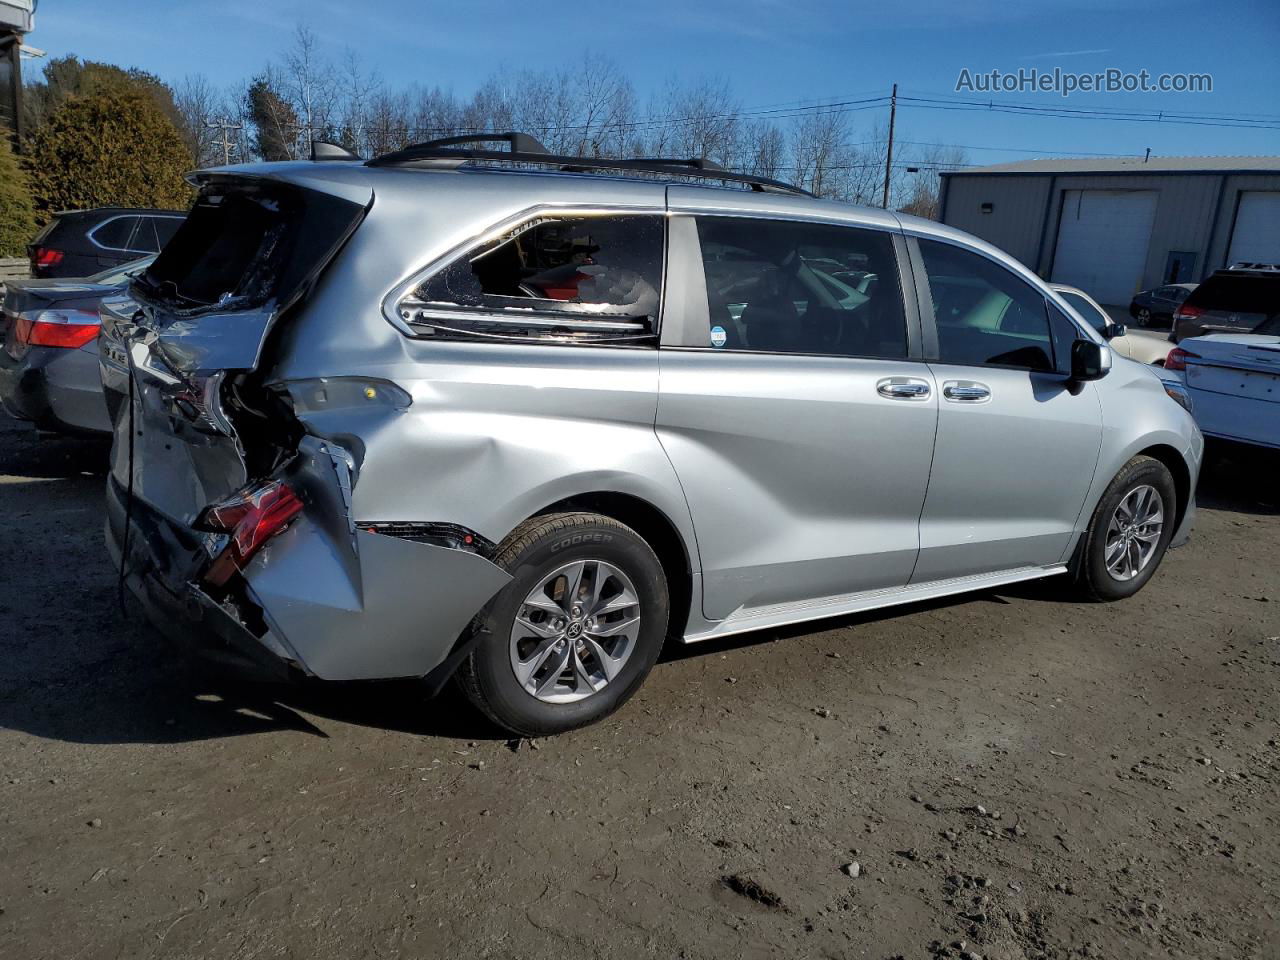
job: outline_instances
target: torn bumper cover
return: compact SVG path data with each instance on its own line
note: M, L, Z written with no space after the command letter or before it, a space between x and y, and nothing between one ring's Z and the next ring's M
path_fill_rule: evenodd
M279 677L298 671L327 680L380 679L427 676L444 663L476 614L510 579L507 573L476 553L358 530L350 521L349 492L341 480L342 460L325 442L307 437L285 475L306 504L302 513L253 557L222 600L215 599L201 584L201 575L226 539L177 524L138 498L129 509L127 491L115 477L108 482L106 539L114 561L120 564L127 539L126 582L161 632L215 658Z

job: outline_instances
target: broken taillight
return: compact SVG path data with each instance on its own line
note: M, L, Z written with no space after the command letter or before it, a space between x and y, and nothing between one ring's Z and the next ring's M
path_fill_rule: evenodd
M251 486L206 508L196 523L198 528L231 535L230 540L214 560L204 576L205 583L217 586L225 584L232 574L243 569L268 540L285 529L303 508L303 503L294 490L283 481L269 480Z

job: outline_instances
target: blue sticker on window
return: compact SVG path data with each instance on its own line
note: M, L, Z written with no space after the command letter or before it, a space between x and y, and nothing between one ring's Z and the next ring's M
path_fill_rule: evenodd
M718 325L711 328L710 335L710 341L713 347L723 347L727 342L727 333L724 327Z

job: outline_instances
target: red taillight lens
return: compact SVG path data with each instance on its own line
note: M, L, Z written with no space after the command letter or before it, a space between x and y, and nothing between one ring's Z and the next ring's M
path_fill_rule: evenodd
M37 247L34 252L33 261L36 266L45 267L50 267L58 264L63 260L64 256L63 251L51 248L43 247Z
M32 346L42 346L68 348L80 348L96 338L100 328L100 319L97 313L81 310L46 310L33 314L20 315L15 323L14 336L17 341Z
M1204 309L1196 306L1183 304L1177 308L1174 313L1174 321L1192 319L1200 316L1204 313Z
M303 508L303 503L293 489L281 481L269 480L252 486L222 501L211 505L203 512L196 525L202 529L231 534L229 543L214 560L204 577L205 582L220 587L237 571L242 570L268 540L283 530Z
M1180 370L1185 371L1187 359L1199 359L1200 355L1194 353L1180 348L1175 347L1169 353L1166 359L1164 367L1167 370Z

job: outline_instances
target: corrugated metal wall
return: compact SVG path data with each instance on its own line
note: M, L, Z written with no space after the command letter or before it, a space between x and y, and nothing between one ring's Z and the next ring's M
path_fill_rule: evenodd
M976 235L1006 250L1040 275L1050 276L1057 239L1063 192L1069 190L1156 190L1160 193L1143 280L1144 287L1159 286L1170 251L1195 251L1198 256L1196 273L1201 277L1224 265L1240 192L1250 190L1280 190L1280 174L1155 174L1151 175L1045 174L966 175L959 173L947 177L943 222ZM981 213L983 203L992 204L992 213Z
M947 178L945 215L944 222L973 234L999 247L1036 271L1041 234L1052 177L1047 175L973 176L953 175ZM984 202L992 205L992 213L981 213Z

